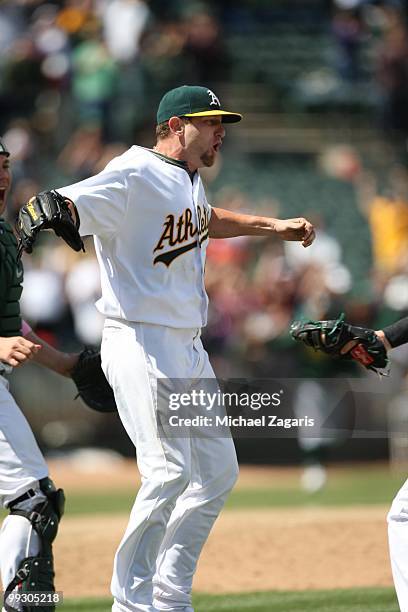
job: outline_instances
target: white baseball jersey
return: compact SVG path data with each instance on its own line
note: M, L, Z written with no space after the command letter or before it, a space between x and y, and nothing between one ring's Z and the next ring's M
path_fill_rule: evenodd
M101 270L102 298L95 304L103 315L135 322L155 324L178 328L196 328L206 325L208 301L204 285L205 260L211 209L206 199L204 188L198 172L192 178L185 168L167 161L150 150L134 145L127 152L111 161L101 173L73 185L58 189L61 194L75 201L80 217L80 234L94 236L96 252Z

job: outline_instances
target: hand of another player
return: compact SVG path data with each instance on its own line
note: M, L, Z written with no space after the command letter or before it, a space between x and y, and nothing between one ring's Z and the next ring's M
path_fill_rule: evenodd
M41 345L34 343L21 336L14 337L0 337L0 361L14 367L18 367L34 357L35 354L42 348Z
M385 349L388 351L392 349L392 347L387 338L385 335L383 330L379 330L375 331L376 336L381 340L384 345Z
M302 246L307 247L311 245L315 238L315 232L312 224L304 218L295 218L283 220L277 220L275 226L275 230L277 234L282 240L291 241L298 241L302 243Z
M383 343L386 350L387 351L391 350L392 346L390 344L383 331L381 330L377 330L379 331L375 331L376 336L380 339L382 343ZM358 344L358 340L353 340L349 342L341 349L341 354L343 355L348 353L349 352Z

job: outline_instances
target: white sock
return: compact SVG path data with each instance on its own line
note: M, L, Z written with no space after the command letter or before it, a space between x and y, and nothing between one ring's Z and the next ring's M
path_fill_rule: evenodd
M21 561L28 556L34 556L39 553L41 545L40 537L33 528L29 520L23 516L11 514L7 516L3 522L0 532L0 572L4 591L15 576ZM37 495L18 504L19 509L28 510L47 498L39 489Z

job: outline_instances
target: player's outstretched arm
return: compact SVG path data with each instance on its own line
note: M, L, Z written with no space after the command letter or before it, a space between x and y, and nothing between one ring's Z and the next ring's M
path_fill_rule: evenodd
M17 367L22 365L31 359L36 362L60 374L68 377L78 360L79 353L64 353L55 349L36 335L27 323L23 321L21 333L21 336L6 337L0 337L0 361L13 367Z
M79 353L67 353L59 351L41 339L33 332L28 324L23 321L22 332L25 337L19 339L24 341L28 344L32 344L37 348L37 352L33 352L32 357L35 362L61 375L72 379L77 389L78 394L89 407L99 412L113 412L117 411L116 403L112 389L107 381L102 369L100 351L91 349L85 349ZM9 365L15 365L9 361Z
M388 326L381 330L375 332L380 339L383 343L387 351L391 349L399 346L408 342L408 317L405 317Z
M269 217L242 214L233 212L223 209L213 207L209 227L209 234L211 238L224 238L247 235L262 236L278 235L282 240L291 241L300 241L304 247L310 246L313 242L315 238L314 227L309 221L302 217L282 220Z
M31 330L23 339L40 348L33 354L33 361L63 376L70 377L71 373L77 362L79 357L79 353L67 353L59 351L41 339Z

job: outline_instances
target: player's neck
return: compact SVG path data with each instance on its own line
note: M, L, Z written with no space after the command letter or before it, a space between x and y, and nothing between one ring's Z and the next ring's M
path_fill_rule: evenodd
M181 145L175 142L170 139L165 139L157 142L157 143L152 150L164 156L187 164L188 169L190 173L194 173L197 169L197 167L193 165L186 159L186 155L185 151Z

